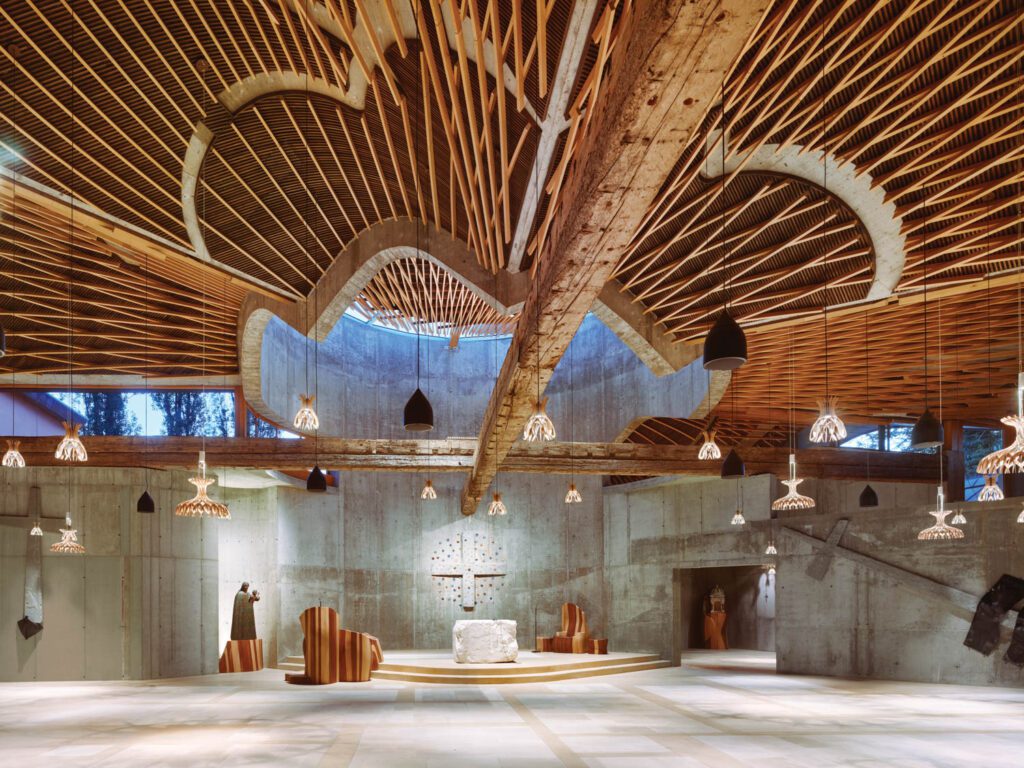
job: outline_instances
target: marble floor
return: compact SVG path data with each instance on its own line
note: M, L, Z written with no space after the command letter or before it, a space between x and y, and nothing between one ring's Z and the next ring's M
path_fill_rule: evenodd
M741 766L811 768L834 766L1021 766L1024 749L1024 690L855 681L775 675L771 656L746 652L687 654L684 666L598 678L543 684L492 686L446 686L377 681L366 684L305 687L285 685L279 671L148 682L0 684L0 760L4 765L195 766L208 765L442 767L587 766L591 768L735 768Z

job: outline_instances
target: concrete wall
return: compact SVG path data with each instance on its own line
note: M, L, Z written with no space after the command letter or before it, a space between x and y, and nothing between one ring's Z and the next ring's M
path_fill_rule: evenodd
M1024 670L1003 661L1007 638L989 658L963 646L970 620L944 600L915 588L912 580L899 573L835 557L822 581L813 580L805 571L816 555L806 543L780 538L778 617L778 667L784 672L969 684L1024 685ZM1020 500L961 504L968 520L965 540L949 542L923 542L916 539L917 532L934 522L928 512L935 503L847 514L852 523L840 543L845 548L980 598L1004 572L1024 578L1024 554L1021 549ZM786 525L823 540L841 513L786 519ZM1003 626L1012 627L1013 615Z
M169 511L194 490L183 473L151 473L150 488L161 513L153 516L136 514L135 503L144 483L142 471L79 468L62 470L27 468L3 473L4 488L0 508L0 680L48 680L146 678L201 674L216 670L217 543L216 522L175 518ZM48 550L59 535L48 531L42 540L43 631L26 641L15 626L23 614L25 559L29 525L28 510L29 489L33 484L41 488L41 509L45 529L54 531L68 510L69 477L71 513L86 555L57 555Z
M779 669L784 672L953 683L1021 685L1024 671L1002 661L1006 641L989 659L963 646L971 611L960 611L913 586L907 574L916 574L980 598L1003 572L1024 577L1024 556L1018 543L1024 526L1015 523L1020 501L963 504L968 520L965 540L946 543L918 542L917 532L931 523L935 487L917 484L872 483L881 498L878 510L860 510L857 501L863 482L807 481L801 489L819 502L809 514L783 513L774 521L777 558L775 638ZM653 481L605 489L605 570L612 647L657 650L669 658L691 643L692 582L695 570L765 566L769 559L763 554L771 531L770 502L784 490L772 476L747 477L742 484L747 525L738 530L729 525L736 498L735 481ZM786 526L824 541L839 517L851 520L841 546L871 557L896 569L877 569L836 556L821 582L806 574L816 550L779 532ZM758 622L759 616L739 618L743 599L730 602L730 622Z
M303 337L280 320L269 323L262 346L262 398L272 411L261 415L280 424L289 425L299 405L298 394L313 389L318 369L319 392L317 408L322 434L358 438L403 437L402 408L416 387L416 336L394 332L344 317L320 347L318 368L315 364L314 342L308 341L308 362ZM561 437L574 433L576 441L613 441L635 419L650 416L690 416L706 396L709 380L698 361L671 375L656 377L617 336L592 314L587 316L556 369L545 393L550 399L548 410ZM447 339L420 338L421 386L434 407L435 428L431 436L476 436L509 340L462 340L457 350L449 350ZM570 411L570 366L572 370L572 407ZM570 413L575 412L575 428L571 425Z

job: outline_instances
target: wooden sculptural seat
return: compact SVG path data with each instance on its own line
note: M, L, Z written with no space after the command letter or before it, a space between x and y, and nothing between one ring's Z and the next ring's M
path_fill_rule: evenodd
M584 612L578 605L571 603L564 603L562 607L562 617L561 628L551 640L551 648L554 652L563 653L590 653L589 642L589 633Z
M304 635L303 643L305 670L303 674L286 674L286 681L291 683L320 685L341 682L369 682L371 670L378 668L383 659L381 644L377 638L365 633L339 628L339 617L334 609L327 607L307 608L299 617Z

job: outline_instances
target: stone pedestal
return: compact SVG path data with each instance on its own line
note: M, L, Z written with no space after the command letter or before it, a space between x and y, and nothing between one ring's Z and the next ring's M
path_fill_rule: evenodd
M518 655L517 630L517 622L509 620L461 620L456 622L453 628L453 655L455 663L494 663L515 661Z

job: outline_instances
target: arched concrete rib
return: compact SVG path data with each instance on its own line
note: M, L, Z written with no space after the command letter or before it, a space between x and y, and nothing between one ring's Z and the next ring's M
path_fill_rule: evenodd
M866 297L872 301L890 296L901 278L905 263L905 237L902 232L902 219L897 215L895 203L886 201L884 188L872 185L872 177L867 173L858 174L854 164L840 162L833 153L827 156L827 166L823 164L824 152L797 145L764 144L752 152L740 153L726 158L724 171L729 174L739 168L743 171L760 171L782 173L803 179L820 186L824 179L824 169L827 168L828 192L838 198L857 215L867 231L875 252L875 275ZM723 171L720 132L714 132L708 137L707 168L700 173L710 179L721 177Z
M202 165L219 127L228 125L236 114L260 98L279 93L308 91L333 100L357 110L364 110L368 79L361 66L354 62L350 69L348 87L343 88L321 78L291 71L260 72L234 83L219 94L213 112L197 124L188 144L183 164L181 202L186 231L198 259L213 262L205 243L196 208L195 194ZM367 3L366 11L382 51L386 51L398 41L383 3ZM358 14L351 39L370 68L380 68L381 64L362 14ZM442 17L449 40L459 32L468 40L467 55L472 62L476 60L476 39L472 23L466 18L458 28L448 6L442 3ZM347 40L348 36L323 3L307 3L307 10L321 28L339 40ZM403 38L414 39L418 33L411 2L395 2L394 6ZM270 281L252 278L263 287L284 296L298 296L293 288L269 273ZM483 44L485 70L497 80L497 60L492 42ZM506 64L501 73L501 79L509 93L516 92L516 77ZM536 123L540 122L534 107L527 101L525 110ZM293 10L299 0L287 0Z
M260 377L263 336L270 321L275 316L299 332L318 343L323 342L355 298L378 272L393 261L403 258L423 258L450 272L465 286L489 305L503 314L512 314L519 309L526 295L529 277L526 273L499 272L497 278L480 265L466 243L429 225L420 224L419 233L413 219L391 219L374 225L362 232L346 246L323 275L308 298L293 302L275 300L255 291L248 294L241 307L238 322L239 371L245 399L255 412L272 423L287 424L291 420L277 413L263 400Z
M365 230L343 249L307 298L292 302L274 299L260 292L251 292L243 302L238 319L239 372L245 399L257 414L272 423L287 424L290 420L272 409L262 398L261 361L264 332L274 316L318 343L324 341L346 310L375 274L391 262L401 258L423 258L448 271L479 298L501 313L512 314L521 308L529 289L529 276L527 272L511 273L501 270L496 277L480 265L467 244L421 222L417 239L417 226L413 219L393 219L376 224ZM699 345L673 345L642 312L628 301L614 284L608 284L594 305L594 312L658 377L677 372L700 354Z

